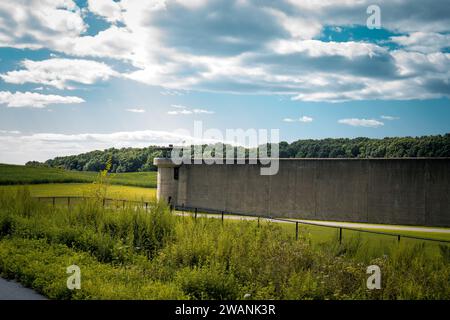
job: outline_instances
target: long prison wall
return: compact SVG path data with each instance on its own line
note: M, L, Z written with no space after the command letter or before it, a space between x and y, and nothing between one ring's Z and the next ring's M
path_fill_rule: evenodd
M280 159L280 168L278 174L273 176L260 176L260 165L246 164L220 165L183 165L177 169L173 168L159 168L158 186L166 186L164 190L158 190L158 196L167 199L170 195L172 203L179 206L196 207L211 210L294 218L389 224L436 226L450 226L450 159L419 159ZM177 170L177 179L174 179L174 170ZM161 176L161 169L166 170Z

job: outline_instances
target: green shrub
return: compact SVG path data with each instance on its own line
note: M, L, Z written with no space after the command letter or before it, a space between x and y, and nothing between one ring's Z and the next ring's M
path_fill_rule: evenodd
M187 268L182 269L176 273L175 281L182 289L185 294L194 299L225 300L235 299L239 298L239 287L237 282L233 275L228 273L219 266L214 265L214 266Z

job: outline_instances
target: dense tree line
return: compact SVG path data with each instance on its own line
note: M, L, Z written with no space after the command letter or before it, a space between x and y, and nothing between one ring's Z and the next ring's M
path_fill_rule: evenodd
M337 139L307 140L299 140L289 144L286 142L280 142L280 157L285 158L385 158L408 157L450 157L450 134L443 135L414 137L398 137L378 139L363 138L347 139L343 138Z
M398 137L378 139L362 138L346 139L348 138L312 140L299 140L292 143L280 142L280 158L385 158L408 157L450 157L450 134L440 135L416 137ZM102 151L94 151L78 155L54 158L43 163L32 161L26 165L42 165L80 171L97 171L105 169L107 161L111 159L112 165L111 172L118 172L153 171L157 169L153 164L153 159L162 155L162 151L156 146L152 146L145 148L127 148L117 149L113 148Z
M118 149L112 148L101 151L94 151L77 155L61 157L57 157L46 161L44 165L51 167L63 168L67 170L90 171L97 171L104 170L109 159L111 160L111 172L119 173L124 172L156 171L156 168L153 164L153 159L161 155L161 151L157 147L151 146L146 148L126 148ZM29 165L36 165L35 161L26 164Z

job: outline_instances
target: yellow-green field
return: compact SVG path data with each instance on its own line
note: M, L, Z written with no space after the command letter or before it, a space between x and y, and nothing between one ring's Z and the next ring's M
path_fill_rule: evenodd
M49 183L87 183L95 181L98 178L99 172L75 171L71 171L62 169L46 167L38 167L0 164L0 185L40 184ZM132 186L155 188L157 173L155 172L128 172L126 173L115 173L109 175L109 181L111 184Z
M79 197L88 196L92 196L98 187L91 183L56 183L52 184L39 184L25 185L29 189L33 197L50 197L81 196ZM107 186L107 192L106 197L116 199L144 201L148 201L154 199L156 195L156 189L152 188L146 188L129 186L113 185ZM18 188L22 188L25 186L11 185L6 186L0 186L0 191L5 190L17 190Z

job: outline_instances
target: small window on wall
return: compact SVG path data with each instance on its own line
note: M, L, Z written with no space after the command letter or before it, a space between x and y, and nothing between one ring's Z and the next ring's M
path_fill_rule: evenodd
M175 168L174 169L174 180L178 180L179 178L179 168L177 167Z

